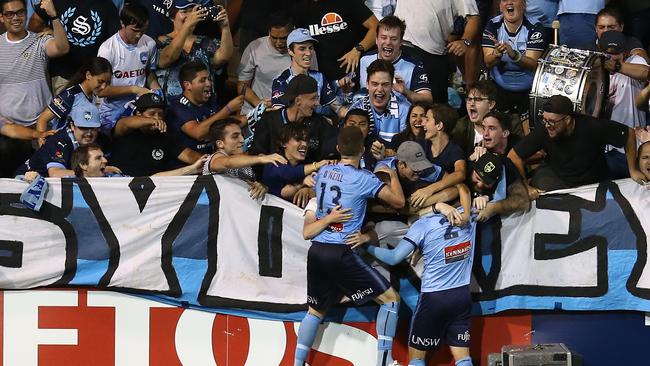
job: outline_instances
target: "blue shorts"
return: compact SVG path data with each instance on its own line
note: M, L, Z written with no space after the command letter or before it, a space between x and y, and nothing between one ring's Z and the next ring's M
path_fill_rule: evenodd
M444 337L447 345L459 347L469 347L470 335L470 316L472 304L469 285L441 291L421 293L411 321L411 327L409 333L409 347L424 351L438 348L440 341Z
M379 296L390 288L389 282L373 268L363 261L363 259L346 245L313 242L308 252L307 269L307 289L309 306L317 310L324 310L340 301L342 295L346 295L356 304L362 304Z

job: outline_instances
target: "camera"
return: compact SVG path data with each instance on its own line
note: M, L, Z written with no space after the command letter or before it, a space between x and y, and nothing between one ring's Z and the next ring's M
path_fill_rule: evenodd
M224 9L223 6L219 5L213 5L211 6L203 6L202 5L201 10L207 9L207 15L206 19L209 19L213 21L217 21L218 14Z

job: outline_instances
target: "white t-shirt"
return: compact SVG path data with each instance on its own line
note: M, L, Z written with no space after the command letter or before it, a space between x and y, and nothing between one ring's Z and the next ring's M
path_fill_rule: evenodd
M635 105L635 96L644 88L644 83L621 73L616 73L610 76L609 95L608 103L613 106L610 119L626 125L632 128L640 126L645 126L646 118L645 112L638 109ZM648 65L642 57L637 55L629 56L625 61L626 63Z
M288 53L282 54L270 45L269 36L264 36L253 41L247 46L242 55L240 64L237 72L239 80L244 81L253 80L252 89L260 99L271 98L273 80L291 65L291 58ZM242 115L247 113L253 108L247 102L242 109Z
M440 55L446 54L447 38L453 29L454 19L457 16L465 17L469 15L478 15L478 9L475 0L398 0L395 15L406 22L407 25L404 38L407 41L431 54Z
M155 42L151 37L144 35L141 37L137 45L128 45L123 41L118 32L105 41L100 47L98 51L98 56L106 58L111 64L113 68L113 75L111 81L111 86L139 86L144 87L146 83L147 72L154 69L158 59L157 47ZM118 98L104 98L100 107L100 115L103 131L110 130L125 110L125 104L131 100L134 96L127 96Z

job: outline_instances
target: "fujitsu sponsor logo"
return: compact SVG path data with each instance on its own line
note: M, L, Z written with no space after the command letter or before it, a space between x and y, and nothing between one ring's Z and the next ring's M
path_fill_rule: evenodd
M344 21L342 17L338 13L330 12L322 17L320 24L313 24L309 25L309 31L312 36L322 35L334 33L344 30L348 28L348 23Z
M469 331L465 331L464 333L458 334L457 335L457 340L467 342L471 341L470 340L470 336Z
M374 292L372 288L368 288L364 290L359 290L354 294L353 294L350 296L352 301L358 301L362 299L366 296L371 294Z

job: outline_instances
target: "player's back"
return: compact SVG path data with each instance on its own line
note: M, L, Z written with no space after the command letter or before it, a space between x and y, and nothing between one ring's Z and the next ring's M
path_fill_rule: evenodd
M344 223L332 224L316 236L313 240L317 242L332 244L345 244L346 236L360 230L364 220L367 203L367 199L376 197L384 184L373 174L369 171L357 168L351 165L339 163L335 165L330 165L320 168L316 178L317 218L321 219L339 204L342 209L351 208L352 219Z
M473 219L462 227L452 226L444 215L436 214L420 218L409 230L405 238L421 248L424 262L424 268L422 276L422 292L428 292L439 291L459 287L469 284L473 260L476 223Z

